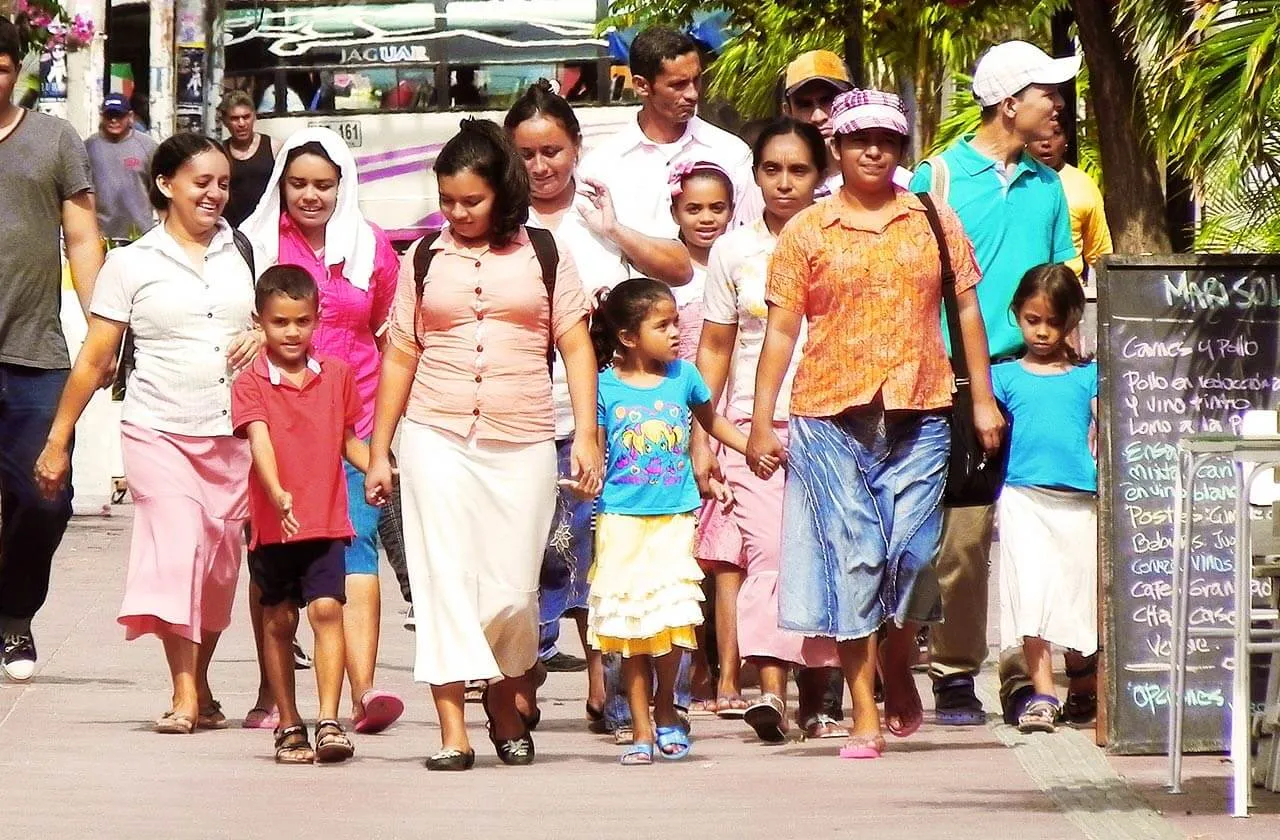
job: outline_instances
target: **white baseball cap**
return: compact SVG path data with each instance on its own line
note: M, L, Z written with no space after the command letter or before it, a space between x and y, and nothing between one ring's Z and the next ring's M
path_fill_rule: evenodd
M1024 41L1010 41L992 47L979 59L973 75L972 88L975 97L983 107L994 105L1032 85L1059 85L1075 77L1080 70L1081 56L1053 58L1034 45Z

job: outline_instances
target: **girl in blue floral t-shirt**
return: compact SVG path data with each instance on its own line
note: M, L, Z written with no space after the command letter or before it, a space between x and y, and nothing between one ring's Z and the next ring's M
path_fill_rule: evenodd
M651 763L655 737L661 757L678 760L689 754L689 740L675 710L673 691L680 659L678 648L696 649L695 629L702 621L700 581L703 575L692 553L700 500L688 451L693 418L728 447L743 451L746 435L712 409L709 390L694 366L678 359L679 333L676 300L667 286L654 280L636 279L619 284L604 300L591 330L604 369L599 380L598 417L606 449L606 474L596 535L596 559L589 598L588 642L599 650L624 656L623 677L636 738L623 752L622 764ZM724 485L716 485L716 496L726 504L732 500ZM656 691L650 687L651 666L657 677Z

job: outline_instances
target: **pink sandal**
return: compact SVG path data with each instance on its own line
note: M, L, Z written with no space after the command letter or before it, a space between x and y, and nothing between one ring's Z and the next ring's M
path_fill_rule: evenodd
M839 751L839 758L856 760L865 759L876 759L880 758L885 747L885 742L882 736L878 735L872 736L851 735L848 741Z
M260 729L275 730L279 725L280 721L278 712L276 708L266 709L259 707L253 707L246 715L242 723L242 728L249 729Z
M375 734L385 730L397 721L404 712L404 703L398 696L390 692L371 688L361 696L361 704L364 710L364 715L354 722L354 731L361 734Z

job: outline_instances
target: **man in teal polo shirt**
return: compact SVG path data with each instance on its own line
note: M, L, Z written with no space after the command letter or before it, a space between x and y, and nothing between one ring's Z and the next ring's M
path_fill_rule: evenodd
M983 278L977 289L993 361L1017 355L1023 348L1021 333L1009 311L1012 296L1025 271L1039 264L1066 262L1079 274L1081 266L1072 238L1066 198L1058 174L1026 152L1027 144L1053 136L1064 101L1057 87L1077 75L1080 57L1053 59L1029 42L1013 41L990 48L976 64L972 91L982 107L982 123L976 133L962 138L937 157L921 163L910 189L931 192L956 210L974 247ZM941 593L944 623L930 629L931 666L938 722L947 725L982 725L985 713L974 691L974 679L987 655L986 631L989 566L994 506L948 508L936 570Z

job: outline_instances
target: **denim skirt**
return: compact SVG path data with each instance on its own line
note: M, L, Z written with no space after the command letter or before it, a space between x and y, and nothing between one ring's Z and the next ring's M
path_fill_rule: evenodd
M906 621L911 594L921 570L931 563L941 539L943 493L950 441L949 419L939 413L887 412L879 404L855 408L833 418L791 417L783 512L783 548L779 573L779 627L809 635L848 640L869 636L890 620L901 627Z

